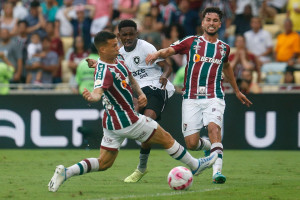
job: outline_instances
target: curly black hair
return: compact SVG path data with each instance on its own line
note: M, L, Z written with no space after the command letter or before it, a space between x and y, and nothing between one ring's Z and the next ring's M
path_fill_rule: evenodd
M218 14L218 15L220 19L221 20L222 20L223 14L223 12L219 9L221 8L215 7L208 7L204 9L202 13L202 18L204 19L207 13L214 13Z

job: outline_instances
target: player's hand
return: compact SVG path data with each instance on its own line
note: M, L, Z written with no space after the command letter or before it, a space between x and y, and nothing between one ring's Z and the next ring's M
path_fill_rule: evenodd
M159 80L159 81L162 85L161 84L161 88L165 90L166 89L166 85L168 81L168 79L166 77L162 76L161 76Z
M236 93L237 98L243 103L241 104L245 104L248 108L249 107L252 105L252 102L249 100L248 99L246 96L239 91L240 92Z
M147 65L152 64L158 59L158 55L156 51L155 53L149 54L148 55L145 60L145 61Z
M97 64L97 61L93 59L87 58L86 60L88 64L88 67L91 68L96 68Z
M84 90L82 94L84 99L90 102L95 102L98 101L94 99L90 91L88 91L85 87Z
M143 94L139 96L138 99L138 107L140 108L144 108L147 104L147 98L145 94Z

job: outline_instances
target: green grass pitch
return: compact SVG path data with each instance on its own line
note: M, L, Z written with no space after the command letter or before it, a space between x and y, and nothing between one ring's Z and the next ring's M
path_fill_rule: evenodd
M295 151L252 151L228 150L224 152L223 174L227 176L227 182L222 185L212 184L212 169L208 169L198 176L194 178L193 186L187 191L174 191L170 189L167 183L167 175L171 168L184 164L171 158L162 150L152 150L151 153L148 166L149 172L140 182L132 184L124 184L123 179L133 171L137 167L139 150L121 150L117 159L113 167L104 172L91 173L86 175L73 177L65 182L60 188L57 193L48 192L47 185L53 174L56 165L61 164L69 166L85 158L94 157L98 157L99 151L95 150L85 151L87 150L0 150L0 199L10 200L21 199L37 199L41 200L56 199L78 199L95 200L142 199L181 200L185 199L190 200L218 199L227 200L260 199L274 200L281 199L285 200L292 199L300 199L300 159L299 152ZM203 152L192 152L193 156L203 157Z

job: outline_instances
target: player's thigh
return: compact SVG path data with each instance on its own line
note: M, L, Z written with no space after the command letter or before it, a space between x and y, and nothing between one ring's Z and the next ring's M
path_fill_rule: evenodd
M156 129L154 134L152 136L147 142L147 143L152 144L158 144L162 145L165 149L170 148L171 148L174 143L174 140L172 136L159 125L158 125L157 129Z
M210 102L203 112L203 121L205 126L212 122L219 126L221 129L223 125L223 119L225 108L226 105L224 100L216 98L208 100L210 101Z
M144 87L143 90L145 94L147 97L148 102L143 112L144 115L148 116L146 112L144 111L150 110L154 111L156 115L156 119L160 119L161 114L163 111L168 100L168 95L166 90L162 90L158 88L154 89L148 86L146 87ZM151 117L150 115L149 117Z
M193 134L198 133L203 126L202 109L201 104L198 102L201 100L195 99L184 99L182 103L182 132L184 136L185 137L186 137Z

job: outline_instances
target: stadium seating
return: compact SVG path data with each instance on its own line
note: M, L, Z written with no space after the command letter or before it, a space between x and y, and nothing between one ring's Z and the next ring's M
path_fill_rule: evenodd
M264 79L265 83L272 84L279 84L283 77L284 72L287 66L287 63L275 62L270 62L272 63L267 63L262 66L261 70L262 76Z

